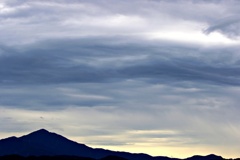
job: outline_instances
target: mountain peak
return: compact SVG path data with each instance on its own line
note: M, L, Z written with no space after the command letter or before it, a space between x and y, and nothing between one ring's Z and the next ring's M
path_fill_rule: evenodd
M38 139L41 138L45 138L53 135L54 134L50 132L45 129L40 129L35 131L34 131L30 133L27 135L22 136L23 138L27 138L32 137L33 139L33 137Z
M52 132L47 131L49 130L44 129L41 129L34 131L29 134L30 135L47 135L51 133Z
M50 133L48 130L44 129L40 129L38 130L31 133Z

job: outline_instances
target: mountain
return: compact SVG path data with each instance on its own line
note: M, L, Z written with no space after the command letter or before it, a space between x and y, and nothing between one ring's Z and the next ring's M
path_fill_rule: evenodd
M26 157L33 156L69 156L86 157L94 159L111 160L109 159L130 160L168 160L172 159L168 157L153 157L149 155L141 153L138 154L125 152L119 152L101 149L96 149L89 147L84 144L77 143L55 133L52 133L44 129L39 129L41 130L36 131L24 136L18 138L16 137L11 137L4 139L0 140L0 156L13 155L17 155ZM223 158L214 155L210 155L204 158L200 156L191 157L186 160L220 160Z
M13 154L23 156L40 156L44 155L51 156L64 155L73 156L88 157L92 158L99 159L109 156L118 156L124 158L133 160L137 160L141 159L144 160L148 160L152 158L152 157L146 154L135 154L124 152L116 152L108 150L100 149L94 149L82 144L77 143L55 133L52 133L44 129L39 129L41 130L36 131L24 136L18 138L16 137L11 137L4 139L0 140L0 156L9 155Z
M220 160L224 159L220 156L214 155L215 154L211 154L206 156L201 156L197 155L184 159L186 160Z

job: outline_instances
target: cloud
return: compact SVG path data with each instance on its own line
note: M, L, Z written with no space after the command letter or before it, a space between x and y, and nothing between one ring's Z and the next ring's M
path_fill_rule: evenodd
M1 124L6 131L10 131L11 127L22 128L18 131L27 132L39 127L43 127L62 134L76 140L76 139L81 143L85 143L91 146L128 146L129 148L140 145L152 147L165 146L174 148L175 147L194 148L197 146L203 146L211 151L218 146L226 146L230 148L238 145L239 131L236 127L238 123L239 119L237 115L238 111L238 102L223 89L207 87L201 91L197 91L180 88L178 90L174 87L166 86L146 85L135 82L118 85L122 90L118 89L119 94L117 97L121 103L114 103L115 106L82 107L78 108L74 107L69 107L63 110L41 111L37 110L1 108L1 114L3 110L5 114L1 116L1 119L8 123ZM126 88L134 84L136 85L126 92L129 94L125 96ZM108 94L113 93L113 86L107 89ZM7 117L12 118L12 121L5 121ZM96 93L99 85L94 86ZM153 98L153 95L158 95L157 99ZM217 104L217 108L213 106L213 103ZM213 90L219 94L211 93ZM144 100L149 98L149 103ZM213 108L205 108L206 105ZM44 120L38 117L44 116ZM239 89L233 88L239 92ZM8 129L4 128L8 125ZM230 88L230 93L233 91ZM133 107L131 104L135 104Z
M174 33L179 30L182 33L186 33L186 31L190 31L195 34L188 41L189 44L195 36L201 33L201 31L207 28L215 28L210 26L215 26L220 17L225 17L232 14L238 15L238 10L233 8L237 2L233 1L226 3L223 1L212 1L207 3L203 1L197 3L194 1L177 1L173 2L167 1L148 1L144 0L131 2L125 1L113 1L107 2L103 0L97 2L89 1L40 1L30 1L26 0L21 2L11 1L5 1L2 4L2 13L0 13L0 17L1 23L5 25L1 28L2 34L0 42L4 44L23 44L30 43L51 38L74 38L94 36L125 36L149 38L149 34L154 34L166 32ZM184 34L181 39L184 39ZM215 12L211 13L213 9ZM181 8L187 8L184 10ZM15 32L11 32L13 29ZM203 43L203 41L197 43ZM164 38L165 40L168 36Z
M150 148L148 153L165 155L175 153L177 157L192 154L207 154L212 152L226 155L228 157L234 156L238 153L239 143L239 96L240 64L238 32L239 24L239 1L182 1L150 0L126 1L111 0L87 1L81 0L21 1L0 1L0 20L1 24L0 49L0 117L1 135L15 134L20 135L41 128L46 128L66 136L81 143L90 144L97 147L103 146L112 149L146 152L146 147Z
M199 52L199 46L186 47L183 45L175 43L175 48L172 48L172 43L162 45L161 47L157 47L157 43L153 43L149 47L147 41L140 41L134 44L129 45L125 44L121 44L121 40L112 40L112 44L108 44L109 39L101 38L62 40L47 41L23 47L22 51L16 48L4 49L8 47L3 47L0 61L1 71L0 69L1 76L0 80L2 85L34 84L48 84L81 83L92 82L97 83L118 81L122 81L126 79L134 79L138 78L157 83L165 83L171 81L175 82L188 81L195 81L207 83L229 85L239 85L239 64L238 66L239 56L235 53L238 47L234 47L230 49L228 47L222 48L210 48ZM230 53L223 53L229 50Z
M227 36L231 38L239 38L240 34L239 32L240 26L240 18L237 16L230 16L232 17L228 17L221 20L217 23L210 26L205 30L205 33L209 34L215 31L219 31Z

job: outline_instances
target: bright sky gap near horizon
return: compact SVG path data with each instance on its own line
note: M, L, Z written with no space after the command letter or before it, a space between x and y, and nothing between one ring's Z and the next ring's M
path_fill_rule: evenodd
M151 155L170 156L181 158L191 156L195 154L204 155L212 153L231 158L240 157L240 97L240 0L85 0L0 0L0 139L15 135L19 136L41 128L64 135L72 140L94 147L123 151L138 152L143 152Z

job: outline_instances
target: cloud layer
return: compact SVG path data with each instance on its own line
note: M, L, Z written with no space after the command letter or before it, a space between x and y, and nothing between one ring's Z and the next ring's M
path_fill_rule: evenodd
M0 2L0 19L1 23L0 50L0 136L5 137L13 135L20 135L39 128L45 128L62 134L81 143L85 143L91 146L120 150L126 150L136 152L146 152L150 154L183 157L199 154L215 153L228 157L238 157L239 139L239 100L238 96L240 91L239 16L240 3L234 0L192 1L175 0L177 1L153 0L124 1L110 0L89 1L81 0L21 1L9 0Z

